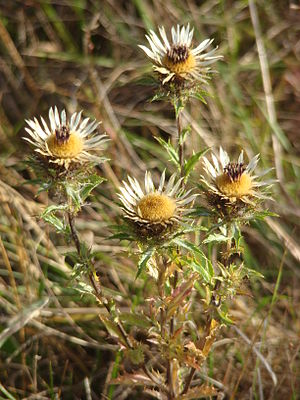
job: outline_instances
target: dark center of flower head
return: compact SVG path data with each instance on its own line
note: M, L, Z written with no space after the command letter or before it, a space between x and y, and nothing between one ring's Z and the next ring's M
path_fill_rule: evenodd
M183 62L187 60L189 55L189 50L187 46L185 45L173 45L167 52L167 56L170 60L171 61L176 64L177 63Z
M70 130L68 126L63 125L63 126L60 127L55 129L55 134L57 143L59 144L63 144L67 142L70 136Z
M228 176L231 182L235 182L239 180L246 169L245 165L242 163L229 163L224 169L224 173Z

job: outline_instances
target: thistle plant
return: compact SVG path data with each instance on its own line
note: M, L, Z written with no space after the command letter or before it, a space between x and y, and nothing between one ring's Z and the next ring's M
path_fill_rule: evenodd
M143 392L161 400L190 399L210 397L219 393L201 373L222 327L233 323L227 301L240 293L244 279L259 274L244 264L242 226L251 219L269 214L261 205L273 180L260 181L266 172L253 174L259 160L258 154L246 165L242 151L237 162L231 162L226 152L220 146L219 159L211 152L211 163L204 155L208 149L194 149L193 154L186 154L184 144L189 138L190 127L183 125L182 113L192 97L202 100L211 71L209 67L223 56L215 54L217 47L205 53L213 39L205 39L197 47L192 47L193 29L178 26L171 29L172 41L168 40L164 27L159 28L161 40L153 30L146 36L150 47L139 46L153 62L158 85L155 99L168 102L174 109L177 137L172 142L157 138L172 162L161 174L156 182L154 172L146 171L143 184L135 177L127 176L119 190L121 222L111 238L123 240L127 257L138 258L136 269L136 280L145 282L144 301L139 303L128 319L119 309L117 299L106 295L94 261L93 249L83 242L76 230L76 215L80 212L92 190L104 180L93 171L94 165L106 159L101 155L107 135L95 133L98 123L87 118L80 122L82 113L74 113L68 121L65 110L59 114L57 108L49 110L50 128L41 117L42 127L37 119L27 121L30 138L26 138L35 148L37 155L30 163L40 177L41 190L52 190L56 202L45 209L42 217L68 240L73 240L77 252L70 254L74 261L75 277L84 294L93 295L108 314L100 318L107 331L118 343L124 363L119 375L110 383L142 387ZM194 170L202 158L206 175L199 176ZM215 248L216 258L212 259L208 246ZM131 368L125 368L129 361Z

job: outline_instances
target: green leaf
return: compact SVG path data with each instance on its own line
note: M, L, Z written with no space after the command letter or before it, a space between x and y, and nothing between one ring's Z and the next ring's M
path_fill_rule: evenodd
M192 97L196 99L201 101L202 103L207 104L206 99L205 101L204 95L207 95L208 93L204 91L200 92L197 92L193 93L191 97Z
M42 217L44 221L52 225L57 231L57 232L66 234L65 233L67 232L67 228L63 220L62 220L53 214L50 213L43 216Z
M205 256L205 255L202 250L192 243L188 241L179 239L180 238L175 238L172 242L179 246L185 248L185 249L190 251L193 253L199 254Z
M207 148L202 151L200 151L192 155L189 159L185 161L184 170L185 176L188 177L191 172L192 172L200 158L207 152L209 148Z
M212 276L207 267L207 262L205 268L203 264L199 263L196 261L188 261L188 263L194 271L201 275L204 280L206 283L210 283L211 281ZM206 261L208 261L207 258Z
M152 325L151 321L144 315L140 313L138 314L136 314L132 312L131 313L127 312L129 313L120 313L119 316L120 320L124 323L128 324L131 326L136 326L138 327L147 329L151 327Z
M264 275L257 271L244 266L244 275L250 278L256 277L254 278L257 278L264 279Z
M204 207L200 206L199 207L195 207L193 211L187 215L191 216L189 217L201 217L206 216L204 217L211 216L213 214L210 210Z
M80 193L79 197L81 198L81 201L85 201L86 199L95 188L105 180L104 178L95 174L90 176L89 175L88 181L87 181L82 184L82 188L80 189Z
M41 217L44 221L52 225L57 231L57 232L64 233L64 234L68 233L68 227L65 225L64 220L55 215L56 212L61 211L66 209L68 207L65 205L52 205L48 207L47 207L42 214Z
M242 234L240 229L238 225L236 224L234 224L233 227L234 231L233 232L233 239L234 237L235 244L237 251L239 250L241 241L242 239Z
M171 160L177 167L180 166L179 158L178 154L176 150L172 145L169 139L168 143L161 138L160 137L156 137L156 139L164 148L167 152L170 158L170 162Z
M264 220L267 217L269 216L274 217L279 217L279 215L273 212L267 210L265 211L261 211L255 212L253 216L255 216L253 217L260 220Z
M73 204L74 204L77 209L80 209L82 202L80 195L80 192L77 187L76 189L71 185L67 182L65 182L65 187L66 193L70 199L72 199Z
M152 248L147 249L142 255L138 263L138 269L135 280L136 279L137 279L146 267L148 262L152 256L154 252L155 249L151 247Z
M202 242L205 244L213 242L226 242L230 239L228 237L222 234L214 233L212 234L211 234Z
M184 109L184 105L183 101L181 97L176 97L173 102L173 104L175 112L176 120L178 117L180 112Z
M222 321L228 325L234 325L234 321L230 319L227 312L223 312L220 308L217 308L217 311L219 315L222 320Z
M126 346L126 342L125 342L123 337L121 333L117 323L116 322L112 320L110 316L105 316L100 314L99 317L110 335L114 337L117 337L121 343L125 346Z
M195 260L187 260L188 264L197 272L202 276L205 281L205 282L210 283L212 278L214 275L214 270L211 262L200 248L196 246L192 243L185 240L182 240L178 238L174 238L173 243L174 243L181 247L185 248L187 250L192 252L198 258Z
M51 214L58 211L65 210L67 209L67 205L57 205L53 204L55 205L48 206L43 212L41 216L42 216L42 218L48 214L51 213Z
M114 239L125 240L132 241L133 239L133 238L130 234L122 232L119 232L121 233L117 233L112 235L107 239Z
M189 125L185 127L184 127L181 132L181 134L179 138L179 145L181 145L186 141L187 137L191 132L191 126Z

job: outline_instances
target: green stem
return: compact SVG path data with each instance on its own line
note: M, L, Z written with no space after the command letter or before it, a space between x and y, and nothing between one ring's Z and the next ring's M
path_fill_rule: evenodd
M233 228L232 224L229 224L227 227L227 234L228 238L226 246L226 253L225 262L225 266L228 267L230 263L231 252L232 246L232 240L233 240L232 236L233 232Z
M180 168L180 176L183 177L184 177L184 144L182 140L182 111L180 111L177 113L176 122L178 137L178 152Z

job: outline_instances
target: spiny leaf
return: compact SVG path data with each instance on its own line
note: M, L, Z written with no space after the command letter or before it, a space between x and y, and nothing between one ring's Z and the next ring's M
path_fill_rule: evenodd
M203 263L199 263L195 261L191 262L188 262L188 263L192 268L194 271L199 273L202 277L206 283L210 283L213 275L209 272L207 267L204 267Z
M213 267L210 260L208 260L206 256L202 250L198 247L192 243L182 239L176 238L172 241L179 246L184 248L189 251L190 251L196 256L196 260L191 260L187 259L186 261L194 270L194 271L199 273L208 284L214 275Z
M253 216L255 216L253 217L260 220L264 220L267 217L269 216L274 217L279 217L279 215L273 212L267 210L265 211L261 211L255 212Z
M75 204L76 209L80 209L82 202L80 195L80 192L78 188L74 187L67 182L65 182L65 189L68 196L73 202L74 206Z
M181 132L181 134L179 138L179 143L177 144L181 145L185 142L188 136L191 132L191 126L189 125L185 127L184 127Z
M51 225L55 228L57 232L64 233L64 234L67 233L68 229L67 227L62 220L53 214L49 213L51 214L45 214L47 215L43 216L43 220Z
M44 211L43 210L42 217L43 217L48 214L51 213L58 211L67 209L67 206L65 205L54 205L56 204L48 206Z
M207 97L208 93L204 91L202 93L198 92L193 93L191 97L195 98L196 99L201 101L202 103L207 104L206 99L205 101L204 95L206 95Z
M178 154L176 150L172 145L170 141L170 140L167 142L161 138L157 137L156 139L165 149L170 157L170 161L172 161L177 167L180 165L179 158Z
M148 262L152 256L154 252L155 249L151 247L144 252L140 258L139 262L138 263L138 269L135 280L136 279L137 279L146 267Z
M213 242L225 242L229 240L229 238L223 234L213 233L214 234L210 234L203 242L205 244Z
M82 188L80 190L80 197L82 201L85 201L86 199L95 188L104 181L104 178L101 177L95 174L90 176L89 175L88 181L87 181L82 184Z
M192 172L200 158L208 151L208 148L205 149L194 154L187 160L186 159L184 167L184 171L186 178Z

